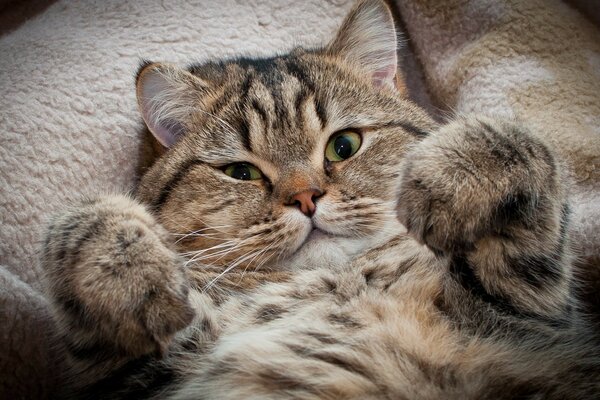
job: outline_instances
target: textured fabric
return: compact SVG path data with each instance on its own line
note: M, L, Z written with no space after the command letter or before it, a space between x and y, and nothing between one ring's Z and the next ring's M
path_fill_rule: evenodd
M0 266L0 319L1 323L0 332L0 345L2 349L0 353L0 398L7 399L34 398L47 398L58 381L57 373L60 369L55 367L60 363L60 357L52 347L53 325L46 299L39 293Z

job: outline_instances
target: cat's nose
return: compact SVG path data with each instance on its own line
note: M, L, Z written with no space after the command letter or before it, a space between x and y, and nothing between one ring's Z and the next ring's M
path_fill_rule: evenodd
M309 190L301 191L291 196L288 205L294 205L298 207L302 213L309 217L313 216L316 209L316 199L323 194L320 190L311 189Z

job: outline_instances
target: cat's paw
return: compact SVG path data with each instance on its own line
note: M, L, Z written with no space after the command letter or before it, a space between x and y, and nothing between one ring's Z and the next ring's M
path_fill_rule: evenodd
M521 227L536 223L542 213L549 211L548 215L553 215L554 209L562 204L558 173L554 158L545 145L529 135L525 130L513 123L486 118L469 118L463 117L442 127L439 131L419 143L407 156L399 198L398 211L399 219L417 239L437 251L450 252L471 249L479 239L492 235L512 235Z
M124 196L109 196L93 201L89 201L58 216L52 222L45 244L43 259L46 269L50 293L55 303L55 312L59 323L72 334L78 336L74 342L89 346L98 345L114 347L115 351L133 356L156 352L164 353L173 335L192 321L194 314L188 300L188 284L184 268L176 253L171 248L168 234L141 205Z

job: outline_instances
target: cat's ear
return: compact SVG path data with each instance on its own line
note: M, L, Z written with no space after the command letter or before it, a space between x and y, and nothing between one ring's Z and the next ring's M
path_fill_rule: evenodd
M164 147L169 148L184 134L186 121L196 108L200 106L203 95L206 91L207 86L205 82L188 72L176 66L168 64L146 62L140 67L136 81L136 91L138 104L144 121L154 136Z
M387 85L394 87L398 64L397 55L397 35L392 15L387 5L381 0L361 0L354 6L338 31L336 36L326 49L327 53L340 56L351 63L357 65L370 74L373 83L377 88Z

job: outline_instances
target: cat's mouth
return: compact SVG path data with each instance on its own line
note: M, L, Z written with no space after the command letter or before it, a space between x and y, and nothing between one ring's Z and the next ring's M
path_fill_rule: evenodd
M322 229L318 227L313 224L311 231L307 234L305 238L302 242L293 253L296 253L305 248L311 245L333 237L337 236Z
M351 258L361 246L356 241L364 242L364 240L345 236L329 232L313 224L308 230L299 246L287 257L287 266L292 269L297 268L306 268L312 266L322 266L326 265L331 266L342 264Z
M325 243L330 241L336 236L322 229L317 227L313 224L312 228L304 238L300 244L289 254L288 258L291 259L297 258L301 260L309 257L314 251Z
M319 228L313 226L313 228L300 247L301 247L307 244L308 242L334 236L336 236L323 230Z
M313 223L312 229L297 249L296 252L304 248L317 243L326 241L330 241L336 238L344 238L348 236L344 235L336 234L317 226Z

